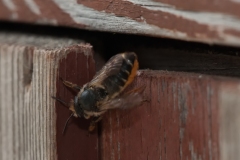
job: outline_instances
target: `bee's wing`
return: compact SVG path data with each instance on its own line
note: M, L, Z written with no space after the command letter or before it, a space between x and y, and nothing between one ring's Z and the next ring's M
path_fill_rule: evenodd
M92 80L89 84L90 85L98 83L100 83L108 76L113 75L119 72L120 69L123 61L122 55L120 54L116 54L118 55L113 56L105 65L100 71L98 71Z
M137 106L139 106L143 101L142 95L138 92L131 92L133 93L128 93L110 100L100 106L100 110L117 109L115 108L123 109L127 109Z

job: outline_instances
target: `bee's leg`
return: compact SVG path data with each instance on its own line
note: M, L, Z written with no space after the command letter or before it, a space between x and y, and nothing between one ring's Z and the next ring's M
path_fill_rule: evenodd
M74 102L72 98L69 103L69 111L70 109L73 113L76 118L77 116L77 114L74 107Z
M51 95L52 98L58 101L64 105L65 107L69 108L69 104L63 100L59 98L52 96Z
M91 122L88 130L90 131L88 132L91 132L95 129L96 125L96 123L100 121L102 118L102 116L98 116L100 117L94 117Z
M70 88L76 89L76 90L80 91L81 89L81 87L76 84L74 84L68 81L66 81L61 78L59 79L62 81L64 85Z
M73 112L73 116L77 117L76 110L75 112L74 105L74 101L71 99L69 103L66 102L59 98L52 96L51 95L52 98L60 102L61 103L67 108Z
M69 117L65 123L64 129L63 129L62 133L63 135L65 131L69 121L74 115L74 113L72 113Z
M73 118L73 116L77 117L76 110L75 112L74 105L74 101L72 100L68 103L67 103L61 99L59 98L55 98L57 97L52 96L52 98L62 103L63 105L64 103L64 106L68 108L68 109L72 111L72 113L68 119L67 120L65 124L64 128L62 132L63 135L64 133L64 132L66 128L68 123L72 116Z

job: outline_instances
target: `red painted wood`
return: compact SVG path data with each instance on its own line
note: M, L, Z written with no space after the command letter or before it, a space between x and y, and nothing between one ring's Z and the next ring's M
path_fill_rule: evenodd
M209 26L205 24L201 24L195 21L185 18L181 16L172 14L167 12L153 10L145 8L141 5L137 5L131 2L119 0L109 1L87 0L78 0L79 3L98 11L103 11L106 13L113 14L121 17L125 17L134 20L138 22L143 22L152 25L157 26L160 28L164 28L172 30L176 30L182 33L186 33L186 36L189 37L195 38L199 36L199 35L203 35L207 36L204 38L215 38L219 39L220 38L216 30L213 30L209 29ZM178 26L173 22L177 22ZM190 29L193 28L195 29Z
M234 1L229 0L213 1L192 1L188 0L183 2L170 0L151 0L147 1L125 0L100 0L86 0L68 1L68 2L60 0L43 0L22 1L24 0L6 1L0 0L0 19L3 20L18 22L25 22L33 24L39 23L42 24L56 26L64 26L103 31L126 33L159 37L165 37L184 40L203 42L210 44L221 44L239 46L240 30L238 29L240 14L239 8L240 4Z
M215 160L219 159L218 124L218 90L221 80L213 77L194 74L189 74L173 72L155 71L146 70L141 73L134 82L133 87L147 85L143 95L149 101L138 107L131 110L116 110L107 113L102 122L102 130L100 139L101 145L101 159L105 160L114 159L120 159L129 160L133 159L144 160L148 159L151 160L159 159L166 160L177 160L194 159Z
M231 0L222 0L217 2L213 1L205 0L200 1L188 0L180 2L181 1L169 0L154 0L154 1L163 3L167 3L167 4L176 6L177 8L181 8L185 10L203 11L214 12L218 13L220 12L230 14L234 14L239 16L240 12L238 8L239 7L239 3L237 1Z
M62 133L65 123L67 119L70 115L71 111L66 108L61 103L57 102L56 104L57 120L57 152L59 160L67 160L65 159L74 160L93 160L98 159L98 140L97 131L90 134L88 132L88 128L89 122L83 118L72 118L69 122L64 135ZM68 50L64 51L66 55L59 63L59 77L77 84L81 86L86 83L92 78L95 73L95 64L92 53L92 49L89 45L75 46L69 48ZM68 102L75 97L77 92L65 87L59 79L57 79L57 91L56 95L65 101Z

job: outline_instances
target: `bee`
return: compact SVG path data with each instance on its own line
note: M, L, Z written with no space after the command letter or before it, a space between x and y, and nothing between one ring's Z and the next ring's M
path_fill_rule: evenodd
M69 119L73 116L78 117L83 117L87 119L91 118L92 120L88 129L90 132L94 130L96 123L102 119L104 113L111 109L115 109L117 108L121 109L130 108L141 104L142 100L140 90L144 90L141 88L135 89L123 94L122 94L126 87L130 85L135 78L139 65L137 55L133 52L127 52L119 54L112 57L99 72L98 71L92 80L81 87L68 81L62 80L64 85L71 88L75 89L79 91L77 95L74 99L69 102L69 108L72 112L65 125L64 131ZM62 101L54 97L52 97L60 101Z

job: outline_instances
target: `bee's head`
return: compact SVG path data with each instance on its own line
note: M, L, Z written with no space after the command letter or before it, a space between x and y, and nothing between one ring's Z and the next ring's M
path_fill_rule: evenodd
M87 89L83 91L78 94L79 95L75 97L74 104L76 113L82 116L83 112L83 110L90 111L92 111L94 108L96 100L96 97L93 90L91 89Z

